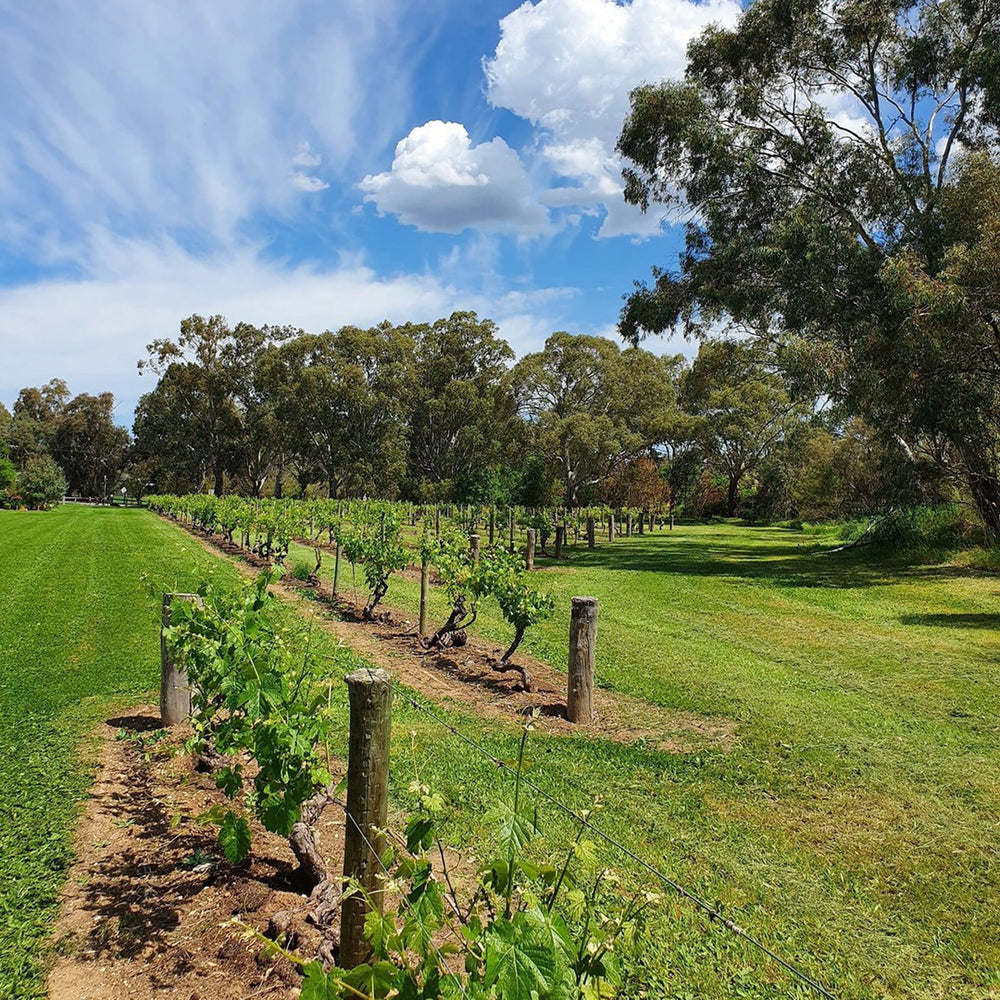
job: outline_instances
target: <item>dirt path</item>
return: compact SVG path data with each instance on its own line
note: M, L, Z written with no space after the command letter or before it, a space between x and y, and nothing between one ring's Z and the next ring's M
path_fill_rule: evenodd
M253 997L287 1000L297 996L301 978L288 961L267 956L262 942L233 921L264 932L274 914L308 905L287 880L295 865L288 843L253 823L253 852L250 860L234 867L220 858L215 825L197 820L210 806L227 802L210 776L196 772L192 755L183 752L183 734L163 738L157 708L141 705L127 716L108 720L102 728L100 766L77 835L77 857L62 892L62 908L53 939L58 957L48 980L50 1000L150 1000L248 1000ZM325 853L331 857L342 857L343 814L333 806L325 812L320 828ZM305 955L317 942L299 941Z

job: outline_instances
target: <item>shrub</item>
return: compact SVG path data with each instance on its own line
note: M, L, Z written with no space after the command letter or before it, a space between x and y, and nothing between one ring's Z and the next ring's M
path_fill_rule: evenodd
M46 509L62 501L67 489L67 481L61 469L51 456L43 455L29 459L17 477L17 488L25 505L33 509Z

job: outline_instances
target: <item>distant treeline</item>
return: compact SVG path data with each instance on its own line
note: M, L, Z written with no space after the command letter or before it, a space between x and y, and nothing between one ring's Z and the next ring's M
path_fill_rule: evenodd
M618 346L608 338L554 333L540 350L517 360L492 321L460 311L431 324L389 325L312 334L290 327L231 325L221 316L192 316L181 323L178 339L156 339L138 366L157 380L138 403L132 436L113 423L111 394L71 396L62 380L22 390L11 414L0 406L0 441L10 460L0 466L0 488L12 492L16 473L49 461L60 469L69 492L98 497L125 485L130 493L210 491L254 496L373 497L529 506L600 504L637 508L666 507L684 516L740 515L752 521L851 518L907 506L963 499L963 486L933 441L908 442L798 388L761 341L704 340L694 361Z

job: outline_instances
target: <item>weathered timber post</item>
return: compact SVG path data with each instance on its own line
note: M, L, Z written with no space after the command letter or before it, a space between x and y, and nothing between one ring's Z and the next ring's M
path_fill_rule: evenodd
M492 550L495 542L495 507L491 505L489 520L489 545Z
M536 539L536 533L534 528L528 528L526 534L525 561L526 570L530 572L534 569L534 563Z
M568 668L567 717L572 723L589 724L593 719L593 702L594 670L599 604L597 598L577 596L571 599L571 613Z
M632 537L633 531L633 516L630 510L626 516L626 537Z
M440 508L436 506L435 511L435 537L440 537Z
M334 570L331 591L331 596L334 600L337 595L340 559L340 545L339 541L336 543L335 554Z
M512 507L509 512L509 551L513 554L515 550L515 514Z
M586 523L587 529L587 542L589 550L595 548L595 520L593 516L589 516Z
M419 615L419 634L422 638L426 633L427 611L429 588L429 561L425 552L421 558L420 594Z
M608 538L609 542L613 542L615 538L615 517L613 513L609 514L608 529Z
M191 601L200 609L203 605L202 597L192 594L164 594L162 605L160 715L164 727L171 727L185 723L189 719L191 712L192 691L188 680L182 669L175 663L166 642L165 630L171 626L171 606L173 601Z
M477 533L470 534L469 558L471 565L475 566L478 562L480 554L480 537Z
M554 553L555 559L558 560L562 558L562 550L564 542L565 530L565 525L557 525L555 528Z
M350 709L347 803L344 857L344 877L358 883L370 897L372 906L381 913L383 902L380 859L385 848L392 691L391 676L382 669L357 671L346 678ZM357 893L344 898L342 905L340 965L348 970L366 961L370 955L370 947L363 934L365 918L370 905L364 895Z

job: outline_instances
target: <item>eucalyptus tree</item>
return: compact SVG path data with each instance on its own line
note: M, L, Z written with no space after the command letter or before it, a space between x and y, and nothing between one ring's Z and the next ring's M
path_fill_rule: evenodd
M196 314L181 321L178 339L158 338L147 346L147 358L138 362L139 372L151 371L160 377L157 386L140 400L134 431L139 455L164 457L164 474L183 474L193 479L208 478L217 496L224 493L227 475L243 474L253 482L260 480L261 451L271 447L270 429L265 421L255 421L254 407L260 402L255 375L257 359L268 345L293 335L292 329L239 323L233 328L220 314L206 318Z
M21 390L15 402L8 430L11 458L19 468L31 458L50 454L60 418L71 396L66 381L55 377L41 387L26 387Z
M563 483L568 504L578 504L584 491L597 486L628 461L656 447L670 432L670 422L676 408L676 380L680 362L678 358L662 358L634 347L624 351L607 338L558 332L549 337L542 351L525 356L516 366L514 376L518 387L521 408L531 425L536 445Z
M925 434L947 438L946 461L963 476L988 529L1000 532L1000 472L995 421L996 373L981 365L980 347L996 339L996 300L975 293L989 269L975 261L993 238L996 199L987 197L983 213L969 213L971 192L997 169L1000 110L1000 1L984 0L755 0L732 29L711 27L690 45L684 79L637 87L617 146L627 159L626 199L646 209L659 201L687 213L685 246L676 269L655 270L653 284L636 287L621 313L620 330L631 341L680 326L692 334L731 324L780 342L795 373L899 438L904 449Z
M407 448L407 424L413 389L413 338L408 328L385 323L366 330L347 326L336 332L300 335L283 345L273 363L280 366L277 418L284 426L288 441L294 442L293 460L299 468L324 478L330 496L376 494L393 495L405 471Z
M126 462L130 441L129 431L114 422L114 395L108 391L95 396L85 393L77 395L66 404L59 415L51 444L51 454L65 474L69 492L92 497L100 495L108 482L112 487Z
M808 408L791 397L781 376L769 366L760 345L748 341L711 340L703 342L693 365L683 376L682 408L696 418L692 431L709 459L727 478L727 515L731 517L740 514L740 483L782 442L790 428L808 413Z
M413 328L416 338L415 367L415 389L410 425L408 476L411 483L454 484L469 480L478 470L499 463L506 455L518 421L511 368L515 353L497 333L496 325L489 319L479 320L475 312L457 312L430 325Z

